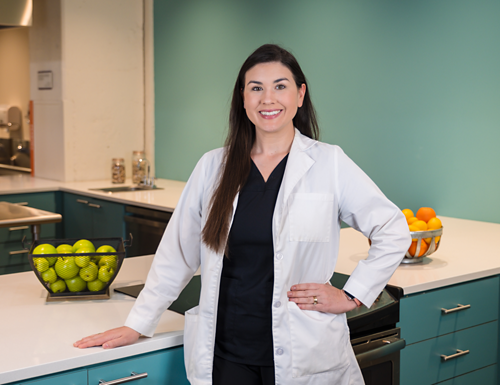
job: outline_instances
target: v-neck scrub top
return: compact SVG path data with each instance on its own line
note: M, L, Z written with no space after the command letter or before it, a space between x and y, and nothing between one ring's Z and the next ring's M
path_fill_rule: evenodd
M287 162L288 154L276 167L265 182L259 170L253 162L247 182L240 192L237 206L228 239L228 253L224 258L220 285L215 346L215 355L227 360L248 365L273 366L272 307L273 286L274 280L272 219L275 205Z

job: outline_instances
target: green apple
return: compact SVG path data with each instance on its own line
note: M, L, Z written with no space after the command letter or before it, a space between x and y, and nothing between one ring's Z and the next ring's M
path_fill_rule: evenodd
M108 245L101 245L96 251L96 253L109 253L116 252L116 251L112 246ZM105 256L98 256L98 257L95 262L99 265L100 259ZM111 255L111 256L116 258L116 255Z
M73 252L76 252L79 248L83 247L87 247L93 251L91 253L95 252L95 248L93 244L93 243L88 240L84 239L82 239L73 244Z
M98 274L98 279L104 282L108 282L113 276L115 271L113 268L106 265L100 267Z
M49 263L47 259L43 258L33 258L33 262L36 269L40 272L44 272L48 270L49 268Z
M54 248L54 246L50 244L40 244L33 250L33 254L35 255L42 254L56 254L58 253L56 248ZM55 263L57 259L57 257L47 257L48 263L49 261L49 266L53 266Z
M94 253L94 251L90 248L86 247L82 247L77 250L74 252L80 256L75 256L75 263L80 267L87 267L92 260L92 257L84 254L90 253Z
M87 282L87 286L89 290L90 291L95 292L100 291L104 288L106 284L100 280L98 279L95 280Z
M99 267L107 266L113 268L115 271L117 268L117 261L115 256L102 256L102 257L99 262Z
M66 289L66 284L64 280L60 279L59 279L50 285L50 290L51 288L52 292L57 293L64 292Z
M80 292L86 290L87 286L86 281L81 278L79 275L76 276L70 279L65 280L67 288L68 288L70 292Z
M57 275L54 269L52 267L47 270L43 272L42 272L41 276L43 281L47 283L53 284L54 283L57 281Z
M98 273L98 268L96 264L91 262L90 262L87 266L80 269L79 276L84 280L87 282L93 281L97 279Z
M64 279L70 279L78 275L79 271L79 267L75 264L75 258L71 256L63 256L59 257L55 265L55 270L58 276Z
M73 253L73 248L71 245L67 244L61 244L56 248L57 252L57 253L61 254L66 253Z

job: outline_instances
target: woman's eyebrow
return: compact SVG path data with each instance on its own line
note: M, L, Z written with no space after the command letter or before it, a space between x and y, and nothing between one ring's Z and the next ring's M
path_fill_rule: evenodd
M288 78L280 78L276 80L272 83L278 83L282 81L289 81ZM251 80L246 84L249 85L250 83L254 83L260 85L261 85L264 83L257 81Z

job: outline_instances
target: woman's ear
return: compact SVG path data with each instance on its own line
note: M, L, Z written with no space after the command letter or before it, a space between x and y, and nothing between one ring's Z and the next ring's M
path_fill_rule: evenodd
M302 107L304 98L306 93L306 85L304 82L299 89L298 96L298 106L299 108Z

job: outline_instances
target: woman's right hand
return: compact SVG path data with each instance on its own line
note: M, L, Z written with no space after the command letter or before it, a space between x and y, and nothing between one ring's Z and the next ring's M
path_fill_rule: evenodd
M79 348L85 348L97 346L102 346L103 349L113 348L121 346L129 345L134 343L140 338L140 333L128 327L124 326L118 328L112 329L105 332L92 335L84 338L74 343L73 346Z

